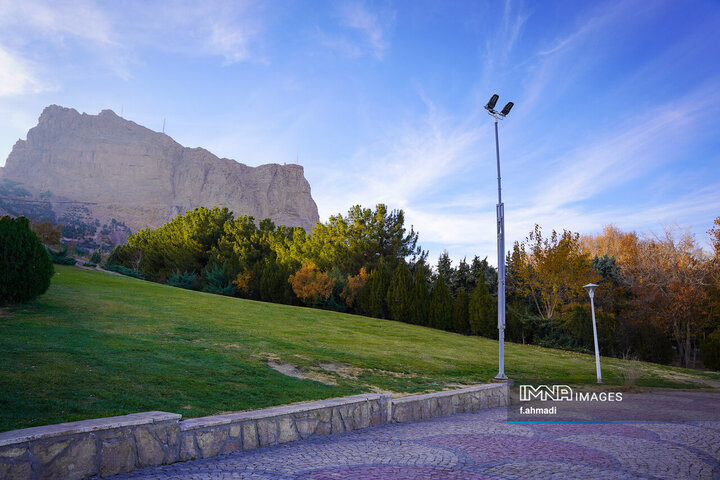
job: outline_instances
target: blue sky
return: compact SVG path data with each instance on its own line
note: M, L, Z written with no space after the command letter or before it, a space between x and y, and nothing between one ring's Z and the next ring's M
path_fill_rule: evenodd
M500 94L500 105L514 100L516 109L499 125L508 244L523 239L537 222L548 232L554 228L594 234L611 222L626 230L657 231L670 222L693 230L702 243L720 208L720 3L714 1L412 1L311 1L97 2L89 1L46 2L0 0L0 165L48 104L61 104L93 115L106 108L157 131L166 119L166 132L186 147L203 146L214 153L250 165L300 161L310 182L322 221L356 203L368 206L381 202L404 210L434 261L444 248L456 259L477 254L495 263L495 205L497 198L492 120L482 108L492 93Z

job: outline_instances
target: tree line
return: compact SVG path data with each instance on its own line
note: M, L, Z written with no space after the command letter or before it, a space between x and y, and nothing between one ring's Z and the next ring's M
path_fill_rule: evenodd
M484 258L462 259L455 267L446 251L432 267L418 242L418 233L405 227L404 212L378 204L374 210L355 205L344 215L331 216L327 222L317 224L309 235L300 227L275 226L268 218L257 223L249 216L236 217L225 208L196 208L156 229L139 231L113 250L107 263L169 285L237 297L340 311L428 326L453 332L497 338L497 271ZM506 340L584 351L593 349L589 300L581 286L591 282L599 284L596 303L601 354L669 363L677 353L682 364L690 367L701 349L705 363L711 363L714 350L720 364L720 330L718 319L718 260L720 253L720 216L710 232L714 254L703 253L692 236L672 228L657 236L623 232L611 225L592 237L566 231L545 236L538 225L524 240L515 243L505 259L507 292Z

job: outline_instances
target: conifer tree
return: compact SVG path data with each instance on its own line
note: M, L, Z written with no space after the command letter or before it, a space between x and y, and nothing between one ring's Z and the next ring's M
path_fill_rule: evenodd
M362 291L360 293L358 301L361 312L365 315L377 318L387 318L387 303L386 299L392 273L385 262L381 259L376 270L370 273Z
M465 258L463 258L458 265L457 269L455 271L455 289L454 293L451 289L451 294L453 294L456 299L460 290L465 290L466 295L468 291L472 291L471 285L472 281L471 274L471 270Z
M446 287L452 296L455 290L455 275L456 271L452 266L452 261L449 256L449 254L445 249L441 254L438 260L437 268L438 276L442 276Z
M7 304L25 303L46 292L49 287L54 268L46 250L37 235L31 231L28 219L22 216L15 218L5 215L0 218L0 306Z
M409 311L410 293L412 286L412 280L409 269L405 261L400 261L394 272L387 294L386 300L389 316L393 320L405 322L409 322Z
M469 296L463 288L458 291L453 311L453 326L455 331L459 333L466 334L470 333L469 316Z
M471 333L475 335L479 335L491 338L497 338L498 333L497 326L497 309L496 300L491 296L483 277L479 277L477 285L469 301L469 321Z
M440 329L449 330L452 328L453 309L453 302L442 275L439 275L431 294L429 310L429 326Z
M425 266L421 264L417 264L415 270L415 278L413 287L410 293L409 308L409 321L414 324L421 325L428 325L428 312L430 300L430 294L427 285L427 270Z

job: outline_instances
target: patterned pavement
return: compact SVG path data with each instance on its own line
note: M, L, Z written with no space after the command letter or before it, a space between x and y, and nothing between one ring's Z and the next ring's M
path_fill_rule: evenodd
M427 480L548 479L720 479L720 422L567 424L507 424L507 408L502 407L471 414L463 414L414 423L388 425L339 435L323 437L246 452L133 472L114 479L166 479L325 480ZM700 404L705 408L720 409L718 395L698 393L674 394L675 398Z

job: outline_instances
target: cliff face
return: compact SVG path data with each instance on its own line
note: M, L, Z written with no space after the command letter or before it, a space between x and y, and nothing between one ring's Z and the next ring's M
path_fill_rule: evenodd
M302 226L308 231L320 219L302 166L270 164L250 167L229 159L219 158L203 148L185 148L166 135L153 131L118 116L110 110L104 110L98 115L79 114L76 110L53 105L44 109L37 126L28 131L27 140L17 141L0 173L0 177L20 183L38 192L51 192L52 196L67 198L89 210L91 216L106 224L112 219L125 223L133 232L146 227L156 228L180 213L201 206L225 206L238 215L252 215L257 220L270 217L277 225Z

